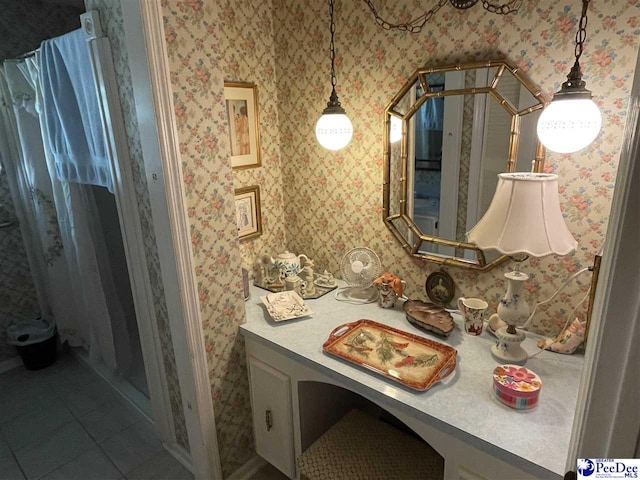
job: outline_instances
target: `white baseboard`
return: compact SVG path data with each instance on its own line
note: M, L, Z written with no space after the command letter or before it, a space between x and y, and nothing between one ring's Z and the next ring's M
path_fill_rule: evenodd
M168 452L191 473L194 473L193 464L192 459L190 453L181 446L176 443L163 443L164 449Z
M21 358L18 356L14 357L12 357L1 362L0 363L0 374L4 373L20 366L23 364Z
M268 463L264 459L257 455L256 455L252 458L230 476L229 476L227 480L248 480L262 468Z

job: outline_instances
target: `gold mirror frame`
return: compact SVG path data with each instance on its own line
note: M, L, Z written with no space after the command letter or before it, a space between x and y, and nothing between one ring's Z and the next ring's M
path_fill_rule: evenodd
M506 171L511 172L515 170L520 132L520 122L522 116L544 108L550 102L545 94L515 65L507 60L497 60L417 69L387 106L385 110L384 131L383 220L405 250L414 257L441 264L482 271L487 271L506 261L510 257L503 255L487 263L484 252L474 244L455 241L423 234L407 211L408 143L408 125L411 118L429 98L446 96L472 94L488 94L500 104L511 116L511 125L509 149ZM428 74L487 68L496 68L496 73L488 86L429 92L427 78ZM391 150L390 133L392 116L402 120L402 133L400 151L401 172L400 185L400 213L391 214L390 209L391 183ZM497 88L505 70L509 72L538 100L537 104L519 111L515 109ZM475 251L477 261L467 260L457 257L447 257L418 251L423 242ZM403 113L396 110L401 100L419 82L424 93ZM540 172L544 169L545 149L538 140L533 171ZM411 244L394 223L400 220L416 240Z

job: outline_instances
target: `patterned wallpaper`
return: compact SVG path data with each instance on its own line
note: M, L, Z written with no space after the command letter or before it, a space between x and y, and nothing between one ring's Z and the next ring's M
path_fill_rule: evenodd
M274 256L286 248L283 204L284 198L281 161L277 83L275 77L275 60L276 56L271 15L272 2L240 2L227 0L222 2L218 23L220 35L220 64L226 81L236 81L256 83L258 91L262 167L253 169L234 171L234 188L255 185L260 185L263 234L254 240L241 242L240 247L244 267L249 269L258 256L264 253Z
M251 456L252 442L245 360L237 328L244 316L239 268L263 250L274 251L283 237L292 251L308 253L319 265L337 272L340 259L349 248L367 244L379 253L386 267L407 279L409 296L423 297L424 278L440 266L420 262L407 256L382 222L382 114L385 105L417 66L507 56L517 62L547 92L557 91L569 67L578 5L551 1L527 2L518 16L498 17L476 7L463 13L444 6L428 29L418 35L388 32L378 28L363 2L340 2L336 5L338 86L341 100L356 127L352 144L336 154L318 146L312 131L328 97L328 14L325 2L294 0L266 2L163 0L163 10L194 259L224 474L228 475ZM582 265L589 265L605 234L637 46L638 4L635 0L602 1L592 5L588 47L583 58L584 71L604 114L604 129L592 147L575 155L548 155L548 170L560 174L563 206L571 230L580 241L579 251L566 258L531 259L522 267L533 276L527 285L528 301L545 299L562 280ZM231 170L223 90L224 79L257 82L260 99L261 135L264 167L234 174ZM256 241L239 246L235 233L233 187L255 183L262 187L265 234ZM494 307L506 287L502 275L507 266L485 273L448 268L463 295L487 297ZM538 330L554 333L560 327L565 306L575 300L575 292L566 292L548 313L542 312L536 318ZM414 3L408 1L384 2L383 14L392 18L410 18ZM286 219L284 237L280 230L282 210Z
M17 354L15 348L5 344L6 328L11 322L31 317L40 313L26 253L19 226L16 222L10 227L0 229L0 362ZM0 44L0 60L14 57L37 48L42 40L68 32L79 27L79 16L81 11L72 7L41 4L36 8L26 3L13 0L0 0L0 30L2 37ZM13 203L7 183L5 173L0 178L0 202L15 219Z
M179 444L188 450L188 439L176 366L158 254L149 197L145 175L144 164L135 108L135 103L124 30L122 23L122 13L119 2L111 0L86 0L86 10L99 10L102 24L111 43L121 102L129 148L145 247L147 264L150 275L156 315L169 391L177 440Z
M247 67L235 51L236 47L242 51L255 50L257 62L265 54L257 32L269 30L269 3L247 2L204 2L200 0L162 0L163 12L183 170L185 193L192 238L192 250L199 295L201 316L210 375L223 473L228 476L253 456L253 441L248 384L244 347L238 328L245 316L240 269L242 261L236 229L234 198L234 176L230 163L230 149L223 91L224 78L249 81ZM222 61L224 46L220 30L235 31L241 26L234 19L252 15L254 8L256 13L250 20L253 25L263 25L256 31L248 27L234 40L232 49L224 53L226 60ZM276 141L263 138L263 160L265 164L277 157L270 146ZM261 113L262 126L269 128L269 102ZM270 168L265 166L258 172L249 172L245 175L257 179L268 174ZM269 88L258 84L259 94L263 102L268 99ZM237 74L225 73L225 66L233 71L235 64L238 69Z
M0 174L0 223L9 220L14 221L10 226L0 227L0 362L8 359L17 355L15 347L5 343L6 337L6 328L13 322L36 317L40 314L40 310L19 225L16 219L14 207L12 202L5 171Z
M337 153L320 148L314 137L314 125L329 95L328 14L326 3L309 0L274 0L280 125L285 193L286 234L290 249L303 252L316 259L316 264L337 272L340 259L349 248L365 245L379 253L385 267L407 280L409 296L425 298L423 287L426 276L441 267L410 258L382 223L382 127L384 107L416 67L508 56L550 95L559 88L572 63L576 18L579 13L580 2L544 0L524 3L519 15L504 17L490 14L478 6L462 12L445 5L422 33L416 35L385 31L376 25L364 2L336 2L336 65L339 97L354 125L354 137L350 145ZM545 300L571 273L592 263L593 256L604 241L640 33L640 3L636 0L603 0L591 3L587 45L582 60L585 79L603 113L603 130L595 142L587 149L572 155L547 154L547 171L559 173L563 209L570 229L580 243L576 253L563 258L530 259L521 267L532 276L526 285L528 302ZM506 288L502 274L512 267L508 264L485 273L446 268L458 284L458 295L484 297L494 308ZM533 326L544 333L556 333L579 296L575 288L564 291L548 309L538 309ZM411 18L415 3L408 0L393 2L378 0L380 14L391 19ZM580 290L590 281L587 274Z

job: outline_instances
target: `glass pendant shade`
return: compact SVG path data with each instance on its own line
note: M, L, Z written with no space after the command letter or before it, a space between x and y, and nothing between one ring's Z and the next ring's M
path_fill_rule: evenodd
M582 77L580 62L587 34L586 30L588 22L587 17L590 0L582 0L582 9L576 35L575 62L560 90L554 95L554 99L542 113L537 123L537 132L539 140L547 149L559 153L571 153L576 152L586 147L594 141L600 130L602 123L602 116L597 106L593 100L591 92L586 89L586 84Z
M330 54L331 68L330 72L332 89L327 106L323 111L323 114L317 122L315 128L316 137L321 146L328 150L337 151L347 146L351 141L353 134L353 126L344 109L341 105L336 90L335 58L334 37L335 30L334 15L334 0L328 0L330 19L330 32L331 36L330 47Z
M602 116L595 102L590 98L579 97L577 98L564 98L552 101L540 116L537 127L537 133L540 141L547 149L559 153L573 153L586 147L594 141L600 131L602 123Z
M345 113L326 113L325 111L316 124L315 131L316 137L321 146L329 150L336 151L346 147L351 141L353 134L353 127L351 121Z

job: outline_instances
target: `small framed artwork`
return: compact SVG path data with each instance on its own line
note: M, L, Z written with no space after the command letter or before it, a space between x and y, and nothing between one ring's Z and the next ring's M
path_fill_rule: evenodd
M239 240L244 241L254 238L262 234L261 216L260 195L259 185L239 188L235 190L235 197L236 217Z
M261 166L258 114L257 89L256 85L251 83L238 83L224 82L224 92L229 132L232 169L247 169Z
M442 270L431 273L426 280L425 287L427 295L432 302L438 305L447 306L452 300L455 294L456 287L453 278L443 270Z

